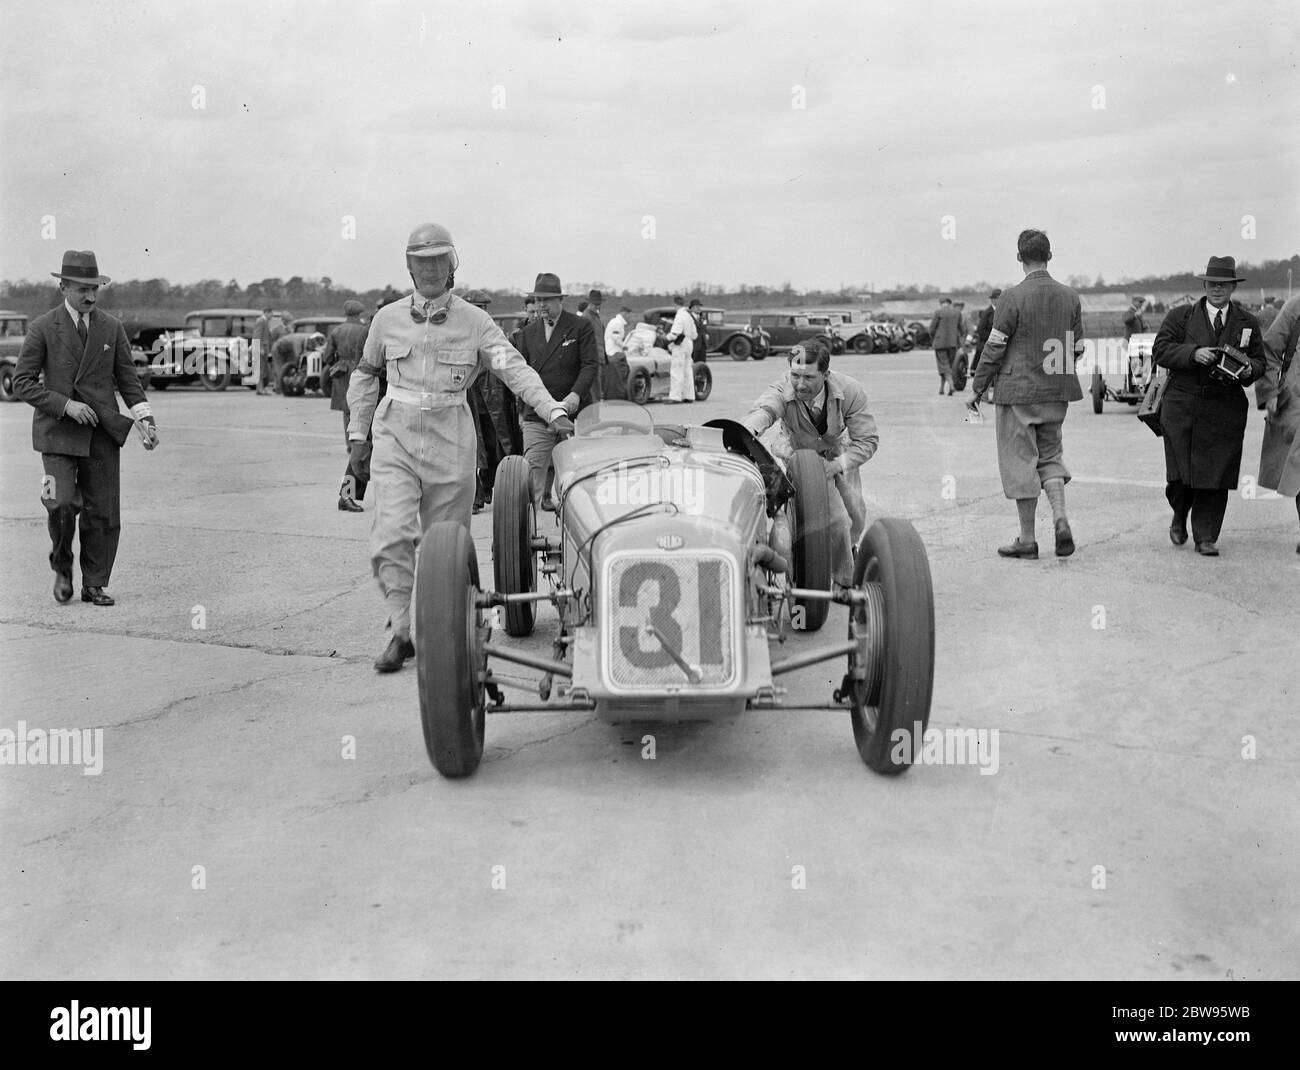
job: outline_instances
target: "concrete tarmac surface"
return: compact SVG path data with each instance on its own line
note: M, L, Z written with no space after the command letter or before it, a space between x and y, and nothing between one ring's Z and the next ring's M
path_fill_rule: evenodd
M870 511L912 520L926 544L935 588L937 647L932 728L997 731L996 763L921 764L896 779L874 775L859 759L845 713L757 712L725 725L607 726L584 712L490 714L479 772L455 783L438 776L423 751L414 665L382 677L370 665L385 644L384 609L367 560L370 517L335 509L345 459L340 418L324 400L181 388L150 392L163 444L148 455L133 438L122 452L123 532L108 608L55 603L29 406L0 405L0 519L5 573L0 598L0 730L102 729L96 764L0 764L0 976L7 978L1016 978L1263 979L1300 977L1300 699L1300 535L1293 500L1252 494L1264 416L1252 407L1240 492L1231 497L1217 560L1169 544L1162 446L1125 405L1073 404L1063 432L1076 555L1055 559L1047 499L1039 501L1040 561L1000 560L994 550L1017 534L1016 512L998 483L991 406L984 426L963 424L963 398L938 397L931 353L836 357L832 366L862 379L881 430L880 452L862 471ZM688 407L649 406L661 421L737 416L786 365L780 356L760 363L713 359L714 398ZM792 699L826 703L845 670L837 660L786 677ZM844 636L847 610L835 606L821 634L793 636L785 653ZM556 611L545 605L526 649L549 657ZM490 577L491 512L472 521L484 576ZM537 674L502 663L500 674L531 687Z

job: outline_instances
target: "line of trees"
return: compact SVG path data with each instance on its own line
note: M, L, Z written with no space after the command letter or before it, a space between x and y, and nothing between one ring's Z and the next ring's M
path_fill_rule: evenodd
M102 291L101 304L108 309L126 313L181 314L195 309L221 306L261 308L266 305L300 314L338 314L344 301L356 298L369 309L398 297L408 289L391 286L360 291L336 285L328 276L314 280L295 275L287 280L272 276L243 286L236 280L207 279L188 284L174 284L163 278L117 281ZM979 293L1014 280L992 283L982 280L967 287L939 287L932 284L901 284L872 293L867 286L798 291L788 281L779 286L743 285L735 289L697 281L676 291L724 307L850 305L877 301L927 297L943 293ZM1090 282L1086 276L1070 276L1064 281L1082 293L1121 289L1137 293L1164 290L1197 292L1201 286L1191 271L1161 276L1124 277L1108 284L1100 275ZM0 304L31 316L57 305L59 298L56 280L42 281L0 281ZM1243 263L1238 267L1249 288L1285 292L1293 280L1300 283L1300 257L1300 253L1285 260L1266 260L1258 264ZM671 303L672 293L645 289L621 290L598 282L571 286L576 301L592 287L603 291L606 309L623 301L641 307ZM495 311L512 311L520 307L522 290L487 289Z

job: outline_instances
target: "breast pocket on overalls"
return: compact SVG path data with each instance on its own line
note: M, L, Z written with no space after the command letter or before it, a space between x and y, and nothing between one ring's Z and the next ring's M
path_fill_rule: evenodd
M447 393L464 393L473 376L477 366L477 352L473 349L449 349L437 351L433 386L436 391Z

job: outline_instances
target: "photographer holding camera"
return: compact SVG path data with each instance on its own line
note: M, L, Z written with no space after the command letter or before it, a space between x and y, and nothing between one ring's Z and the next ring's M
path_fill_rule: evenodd
M1168 533L1175 547L1187 542L1189 514L1197 554L1218 557L1217 544L1230 491L1237 487L1249 406L1243 387L1264 375L1265 357L1257 319L1229 299L1239 282L1233 257L1210 257L1205 273L1194 277L1203 281L1206 296L1191 304L1169 310L1152 345L1154 362L1170 371L1160 413L1166 455L1167 498L1175 514Z

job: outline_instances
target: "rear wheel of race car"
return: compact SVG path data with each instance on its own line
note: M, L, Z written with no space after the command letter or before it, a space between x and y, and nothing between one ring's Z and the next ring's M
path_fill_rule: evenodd
M795 452L790 463L788 473L795 489L789 504L792 547L792 584L797 587L827 591L831 584L831 524L830 485L823 460L814 450L802 449ZM795 605L802 615L802 630L811 632L819 630L827 619L830 602L819 600L796 600Z
M427 753L440 775L453 778L468 776L478 767L483 751L485 715L486 628L482 610L475 604L479 589L477 558L468 530L458 522L434 522L423 535L420 546L416 592L416 654L422 726Z
M753 349L751 341L743 336L735 336L729 342L727 348L728 353L733 361L742 362L751 356Z
M529 464L522 456L512 455L502 459L496 471L493 493L493 563L495 589L502 594L534 593L536 589L536 556L532 547L536 523ZM507 604L504 608L505 631L514 638L531 635L534 624L534 602Z
M199 378L204 389L211 391L224 391L228 386L231 380L231 373L224 360L212 355L208 354L203 357L202 369Z
M856 552L853 585L866 593L866 603L855 606L850 616L849 639L865 631L867 636L866 681L851 684L851 718L856 744L863 761L876 773L895 774L905 771L917 757L929 721L934 671L934 608L931 576L924 544L910 522L894 518L876 520L864 536ZM849 658L850 669L854 668L859 654Z
M629 400L639 405L645 405L650 399L652 391L652 383L648 372L644 369L637 369L629 376L627 390Z
M1100 372L1094 371L1091 382L1091 394L1094 414L1099 414L1103 412L1103 406L1105 391L1104 380Z
M967 381L969 369L968 357L963 353L954 361L952 371L952 380L954 389L959 392L964 391Z
M706 363L696 362L693 367L694 392L696 401L706 401L711 393L712 383L712 374Z
M873 348L873 340L869 335L863 334L854 338L852 343L854 351L859 354L867 354L872 352Z

